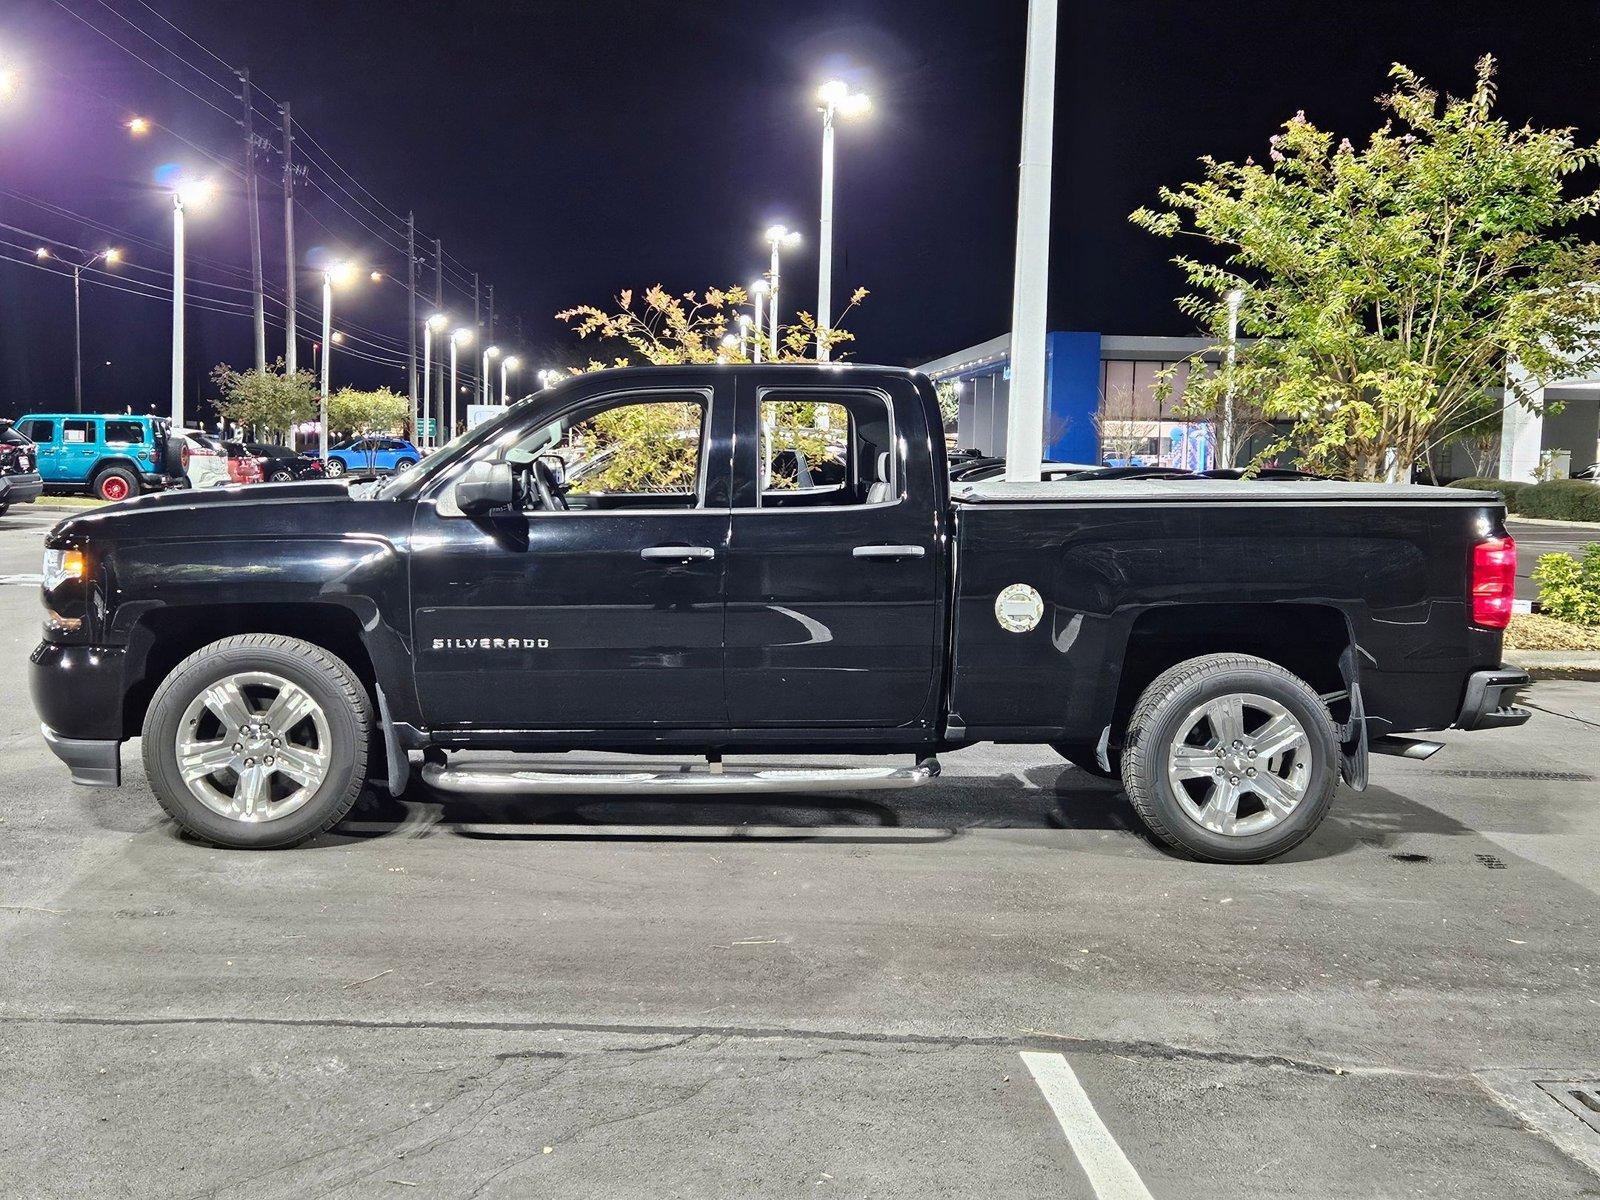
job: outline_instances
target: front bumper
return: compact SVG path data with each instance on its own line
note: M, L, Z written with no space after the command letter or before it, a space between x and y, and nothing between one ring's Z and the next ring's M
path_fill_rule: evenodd
M113 740L91 740L67 738L61 735L47 725L41 725L41 732L48 747L68 767L73 783L95 787L120 787L120 742Z
M1463 704L1454 727L1465 731L1521 725L1530 719L1531 711L1514 705L1518 691L1531 681L1526 672L1516 668L1504 667L1474 672L1468 678Z
M19 503L32 503L43 493L43 482L41 477L36 471L13 475L0 476L0 505L9 505Z

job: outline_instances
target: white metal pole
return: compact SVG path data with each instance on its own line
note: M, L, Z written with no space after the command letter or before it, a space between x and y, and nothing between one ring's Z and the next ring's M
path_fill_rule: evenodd
M332 339L331 310L333 289L330 271L323 274L322 306L322 343L320 353L320 400L319 441L321 458L326 468L329 452L328 407L330 384L330 368Z
M1058 0L1030 0L1020 169L1011 348L1011 383L1006 448L1006 479L1013 481L1038 481L1041 477L1046 381L1046 354L1055 78Z
M754 293L755 311L755 335L753 361L760 364L763 360L763 354L764 294L758 291Z
M450 419L449 434L453 437L454 430L457 392L457 366L458 344L453 334L450 340L449 398L448 410ZM441 420L445 417L446 405L441 398Z
M184 350L184 212L181 196L174 192L174 231L173 306L171 392L172 423L174 430L182 428L184 417L183 394Z
M432 325L424 321L423 333L422 410L422 420L417 430L419 449L426 449L429 445L429 436L426 432L431 415L430 398L432 389L431 362Z
M1225 395L1220 442L1219 465L1226 468L1234 465L1235 450L1234 409L1234 377L1238 332L1238 324L1242 292L1238 289L1230 289L1226 296L1227 310L1227 331Z
M770 284L768 299L769 349L773 360L777 361L780 356L778 344L778 304L780 277L780 256L778 240L773 240L772 245L770 275Z
M81 342L81 265L75 264L73 268L74 290L74 327L75 341L74 370L74 412L82 412L82 365Z
M834 121L836 109L833 100L825 103L823 119L822 167L817 330L817 358L820 363L830 358L827 336L831 321L831 264L833 239L834 167Z
M506 359L502 359L500 378L500 403L504 405L508 404L508 373L509 361Z

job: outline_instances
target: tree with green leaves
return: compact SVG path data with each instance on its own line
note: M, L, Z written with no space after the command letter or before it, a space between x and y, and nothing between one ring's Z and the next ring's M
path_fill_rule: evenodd
M819 338L814 315L801 310L792 324L779 326L775 348L765 331L750 330L745 352L737 344L737 311L751 302L746 290L739 286L673 294L658 283L644 290L638 307L632 289L622 291L613 310L582 304L555 314L557 318L569 324L580 339L608 342L618 351L609 362L594 358L580 370L590 370L639 362L658 365L752 361L755 344L760 343L765 361L811 361ZM844 319L869 293L858 287L826 336L830 351L854 340L854 335L842 327Z
M410 413L409 400L386 387L369 391L345 386L328 397L328 425L330 433L353 437L397 436L404 428ZM369 451L368 469L372 469L375 462L375 453Z
M1209 356L1222 355L1228 291L1241 291L1241 342L1233 369L1189 372L1185 408L1215 419L1228 393L1273 420L1293 422L1293 439L1306 465L1358 480L1401 477L1442 434L1458 431L1489 389L1506 386L1506 402L1533 406L1542 380L1600 370L1600 248L1575 233L1576 222L1600 212L1600 192L1573 186L1576 173L1597 163L1600 147L1578 143L1572 129L1515 128L1495 113L1494 59L1485 56L1469 96L1443 98L1402 64L1392 67L1393 89L1379 101L1388 118L1360 149L1296 113L1271 140L1268 163L1202 160L1202 179L1160 191L1161 207L1137 209L1130 220L1157 235L1195 239L1201 250L1175 258L1191 287L1178 306L1219 338Z
M279 359L266 370L236 371L227 364L220 364L212 371L212 378L220 394L215 406L220 416L229 423L254 430L258 437L284 441L296 425L315 419L318 409L318 398L314 377L308 370L285 374L283 360Z

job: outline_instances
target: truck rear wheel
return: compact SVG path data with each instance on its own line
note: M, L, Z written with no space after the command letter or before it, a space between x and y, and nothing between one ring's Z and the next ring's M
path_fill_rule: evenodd
M1339 777L1339 748L1336 730L1326 706L1308 684L1276 664L1252 656L1224 654L1191 659L1162 673L1144 690L1130 718L1122 754L1122 780L1134 808L1155 838L1204 861L1231 863L1264 862L1288 851L1312 834L1327 812Z
M143 725L143 758L148 779L161 805L188 833L215 845L246 850L294 847L332 827L351 809L365 781L372 717L366 690L347 665L321 647L281 635L247 634L214 641L183 660L156 690Z

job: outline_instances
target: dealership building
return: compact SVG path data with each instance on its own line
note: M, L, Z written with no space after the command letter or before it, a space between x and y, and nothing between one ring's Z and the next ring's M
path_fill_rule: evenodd
M1056 331L1047 334L1044 451L1047 461L1170 466L1200 471L1215 465L1214 433L1209 422L1194 420L1181 414L1184 387L1191 369L1217 370L1218 360L1210 339L1106 335L1101 333ZM1502 410L1499 478L1532 481L1544 455L1558 456L1573 473L1595 463L1600 455L1600 377L1550 380L1543 388L1529 388L1535 407L1510 404ZM956 447L1003 457L1010 392L1010 334L1004 335L918 366L936 382L955 386L959 399ZM1440 477L1459 477L1479 471L1460 448L1448 448L1433 459ZM1167 369L1172 369L1171 387L1163 397L1160 381ZM1237 461L1247 461L1254 450L1247 442Z

